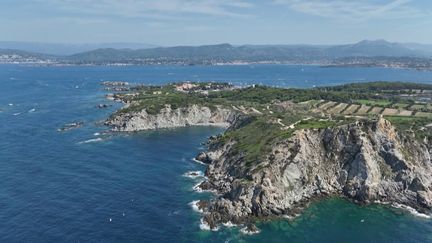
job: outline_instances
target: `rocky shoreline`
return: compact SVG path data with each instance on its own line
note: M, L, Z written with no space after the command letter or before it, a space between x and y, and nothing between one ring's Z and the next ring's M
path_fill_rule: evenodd
M382 118L374 120L365 120L346 125L322 129L308 129L298 130L288 139L275 141L271 149L258 164L246 165L244 161L244 155L235 151L234 146L238 141L223 139L223 135L211 137L208 143L208 150L199 154L196 159L208 165L205 175L207 179L197 187L203 191L213 191L217 197L211 200L202 200L196 203L196 207L203 215L203 221L212 231L222 224L246 225L247 232L258 232L253 223L259 219L269 219L277 217L292 217L299 214L310 202L324 197L335 196L345 197L356 203L366 204L378 202L408 206L420 212L430 214L432 207L432 146L426 141L418 141L412 137L400 134L389 121ZM157 114L148 114L145 110L133 113L121 113L108 119L105 124L111 126L114 131L128 132L154 129L204 125L222 125L229 126L228 130L240 127L247 116L225 108L218 107L214 110L194 105L186 108L173 109L168 105Z
M427 118L388 116L378 114L358 116L335 114L329 111L348 104L315 99L328 96L328 92L315 90L297 91L255 86L239 89L227 88L223 91L215 84L182 83L163 86L142 86L132 94L114 94L106 98L125 103L124 107L107 119L104 124L119 132L131 132L192 126L226 126L225 133L211 137L206 145L207 151L200 153L195 160L207 165L205 175L195 172L183 175L190 178L202 177L206 179L193 188L198 191L209 191L215 194L214 199L197 201L193 207L202 214L202 226L214 231L221 225L243 225L246 233L260 232L253 223L259 220L286 217L294 217L299 214L313 201L332 196L343 197L360 204L382 203L411 208L429 216L432 209L432 131L427 125L431 123ZM306 95L310 101L294 103L286 96ZM367 92L375 85L381 89L388 84L371 84L371 87L361 88ZM333 93L339 101L348 94L338 92Z

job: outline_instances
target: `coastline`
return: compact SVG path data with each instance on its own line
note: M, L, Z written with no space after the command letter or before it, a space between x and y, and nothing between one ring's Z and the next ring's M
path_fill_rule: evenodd
M391 201L385 201L381 202L375 201L360 201L356 199L350 198L344 195L339 192L333 193L325 193L321 195L311 197L307 197L306 201L300 201L294 208L290 208L290 211L285 214L279 214L274 215L253 217L245 221L232 222L231 220L221 222L222 225L229 224L233 224L239 226L243 225L248 224L257 220L260 221L265 220L263 221L271 220L277 218L294 218L301 214L311 203L316 202L323 199L331 197L341 197L347 199L353 203L366 205L369 204L386 204L392 206L392 207L401 209L415 216L426 218L431 217L423 213L417 209L405 204L392 203ZM197 183L194 187L194 191L200 192L211 192L213 196L209 203L218 198L223 197L224 193L218 190L218 188L209 188L207 184L212 180L205 176L205 179ZM209 230L215 230L219 229L219 227L208 222L206 218L211 211L208 211L208 208L202 207L201 208L196 204L202 203L202 201L195 201L195 205L197 209L202 216L202 220L207 224L205 225L210 225ZM199 155L193 160L201 164L206 165L206 176L208 176L209 166L212 166L212 162L200 160ZM203 153L207 155L208 151ZM205 184L204 188L199 188L204 186ZM203 227L206 229L209 227ZM250 234L245 232L243 233Z
M295 130L287 138L269 140L269 149L261 153L261 157L252 164L248 164L247 153L239 152L236 146L248 133L263 132L255 129L241 133L242 129L255 122L267 124L270 120L251 119L252 114L239 113L239 109L234 107L230 110L225 107L211 108L194 104L189 106L173 109L168 104L156 114L149 113L145 110L124 113L120 112L117 116L112 117L104 124L112 126L114 131L127 132L193 126L223 125L226 129L221 135L211 137L207 143L207 150L197 155L194 161L207 166L204 179L196 184L192 189L197 192L213 192L213 199L194 202L193 208L202 214L201 222L204 229L217 230L223 224L247 225L248 231L258 232L253 222L277 218L296 217L312 202L333 196L344 197L357 204L371 204L377 201L402 206L407 210L414 209L420 213L429 212L432 207L431 180L426 177L432 173L432 167L426 163L432 150L425 144L405 135L400 134L392 124L381 116L375 119L363 119L347 122L336 126L314 127ZM294 108L293 103L276 103L280 106ZM252 107L255 116L263 114ZM224 136L234 132L238 137ZM280 130L286 130L279 120Z
M269 65L278 66L276 65L287 66L305 66L303 67L312 66L322 68L341 68L339 69L348 68L378 68L400 70L408 70L420 72L432 72L432 68L413 67L401 66L384 65L376 64L378 65L358 64L344 64L314 63L301 63L279 62L264 62L230 63L225 63L203 64L184 64L170 63L162 64L156 63L152 64L118 63L106 64L90 63L86 64L66 63L32 63L20 62L10 63L6 62L4 63L0 63L0 65L14 65L34 67L127 67L148 67L167 66L165 67L174 66L180 67L197 66L215 66L213 67L222 66L247 66L260 65L264 66Z

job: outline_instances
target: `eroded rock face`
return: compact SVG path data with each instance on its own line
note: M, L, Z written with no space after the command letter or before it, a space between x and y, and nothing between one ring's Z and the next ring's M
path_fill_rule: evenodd
M208 125L227 126L235 120L235 114L233 111L219 107L213 110L207 107L203 107L195 105L185 108L172 109L168 104L166 107L161 110L159 114L148 114L145 109L139 112L127 113L123 113L115 116L106 121L105 124L112 127L116 131L125 131L129 132L134 131L148 130L164 128L170 128L200 125Z
M360 203L370 203L375 201L404 204L423 212L429 212L432 208L432 178L431 145L407 136L402 137L386 119L380 119L376 121L366 121L334 128L315 130L299 130L289 139L276 141L272 145L272 149L263 160L252 166L246 166L240 157L232 154L234 141L222 142L212 142L206 155L200 155L208 160L206 189L216 190L220 196L209 202L204 210L204 218L212 228L218 224L227 222L240 223L247 223L257 217L261 218L295 214L313 199L329 195L341 195Z

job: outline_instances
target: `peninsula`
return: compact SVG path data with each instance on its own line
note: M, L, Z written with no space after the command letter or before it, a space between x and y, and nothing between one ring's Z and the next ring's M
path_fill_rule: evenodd
M134 86L126 93L118 93L110 96L124 103L124 107L109 117L105 123L115 131L131 132L144 130L201 125L227 126L225 133L209 138L207 151L198 155L197 160L207 164L206 180L198 186L202 190L214 191L216 196L209 201L201 200L196 205L203 214L203 223L215 230L221 223L246 224L251 232L255 230L253 223L257 220L270 219L277 217L291 217L301 212L313 200L331 196L340 196L361 204L386 203L413 208L420 212L430 214L432 207L432 85L396 82L383 82L361 83L309 89L288 89L262 86L236 87L227 83L200 83L186 82L157 86Z

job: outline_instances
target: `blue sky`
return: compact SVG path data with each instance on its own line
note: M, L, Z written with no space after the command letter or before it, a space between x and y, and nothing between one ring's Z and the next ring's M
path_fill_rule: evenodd
M390 41L432 43L432 0L355 0L351 1L335 0L268 0L264 1L252 0L0 0L0 41L22 41L76 43L119 42L136 42L163 45L190 45L224 43L241 44L329 44L350 43L365 39L386 39Z

